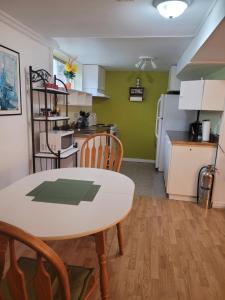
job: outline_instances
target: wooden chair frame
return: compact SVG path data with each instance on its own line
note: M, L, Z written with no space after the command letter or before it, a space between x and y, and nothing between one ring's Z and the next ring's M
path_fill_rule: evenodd
M4 222L0 221L0 280L2 279L6 260L5 258L6 252L9 244L10 265L5 276L10 289L13 299L28 300L28 296L26 288L25 277L17 262L15 247L15 241L19 241L34 250L37 255L37 269L33 281L37 300L48 300L53 299L50 276L46 270L44 265L43 258L49 262L54 268L58 277L61 289L61 296L63 300L71 300L69 281L66 268L63 262L57 254L49 246L39 239L17 227ZM85 300L87 300L92 293L95 286L95 281L93 277L86 293ZM0 298L1 300L1 293Z
M80 167L87 167L108 169L114 171L119 172L120 170L123 154L123 147L121 141L114 135L106 133L101 133L92 135L86 139L82 146L81 150ZM95 141L96 138L100 138L100 144L97 150L96 148ZM106 144L104 148L103 144L101 139L106 138ZM113 145L111 145L115 143L118 148L116 153ZM93 141L92 148L88 145ZM103 162L102 160L103 157Z
M80 167L89 167L94 168L94 167L106 169L118 172L120 171L123 155L123 146L120 140L114 135L106 133L98 133L100 134L95 134L86 139L82 146L81 151ZM124 252L123 249L123 239L122 232L121 223L116 224L117 228L117 235L118 237L119 251L122 256ZM89 148L89 143L99 137L100 139L100 144L97 150L96 147L95 142L93 142L93 146ZM102 138L106 138L106 143L104 150L101 141ZM117 153L112 146L111 140L117 147Z

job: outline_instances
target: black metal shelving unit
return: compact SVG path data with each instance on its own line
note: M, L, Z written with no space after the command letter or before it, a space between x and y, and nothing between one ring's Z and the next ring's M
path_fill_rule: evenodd
M76 164L77 166L77 153L78 149L74 148L62 153L58 152L54 152L51 148L49 144L48 137L49 126L53 126L50 124L54 124L54 127L57 127L57 122L63 122L64 126L68 125L68 96L69 94L66 86L63 81L59 79L54 75L53 78L53 84L61 83L63 88L61 89L48 88L47 85L50 81L52 79L52 75L47 71L43 69L35 70L34 71L30 65L29 69L30 87L30 103L31 115L32 151L32 155L33 173L37 172L36 171L36 158L45 159L50 159L55 161L55 167L60 169L60 160L67 158L75 154ZM49 153L36 152L37 147L35 137L35 123L44 123L44 130L46 134L46 144L49 150ZM65 100L65 108L66 106L65 116L48 116L48 109L56 109L58 106L58 95L64 96ZM35 102L35 94L38 100Z

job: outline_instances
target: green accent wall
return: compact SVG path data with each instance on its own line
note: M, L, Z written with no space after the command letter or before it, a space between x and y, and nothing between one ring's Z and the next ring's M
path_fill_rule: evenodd
M110 96L110 99L106 100L95 98L93 101L93 110L97 115L97 123L114 123L118 125L119 131L119 135L124 147L124 157L129 158L134 158L154 160L156 144L155 139L155 123L157 104L160 94L165 93L167 89L168 81L168 72L150 72L118 71L106 71L106 94ZM143 102L129 102L129 87L135 87L137 77L141 78L141 84L144 89L144 98Z

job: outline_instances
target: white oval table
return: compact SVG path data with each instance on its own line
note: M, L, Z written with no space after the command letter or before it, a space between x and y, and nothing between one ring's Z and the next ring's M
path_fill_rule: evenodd
M122 221L128 214L132 207L134 192L134 184L132 180L126 176L119 173L106 170L90 168L65 168L39 172L28 176L12 184L6 188L0 191L0 220L15 225L45 241L50 240L59 240L76 238L94 234L96 243L96 251L99 259L100 275L100 280L102 299L109 299L108 286L108 275L106 265L106 254L104 232L107 229ZM69 205L63 204L47 203L32 201L33 197L26 195L36 187L45 181L54 181L60 178L91 181L101 186L93 201L82 201L77 205Z

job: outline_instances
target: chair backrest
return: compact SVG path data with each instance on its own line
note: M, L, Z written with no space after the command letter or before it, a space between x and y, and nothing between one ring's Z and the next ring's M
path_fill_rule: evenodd
M86 139L82 146L81 153L80 166L83 167L99 168L112 170L113 171L119 172L120 170L123 154L123 147L121 141L115 136L111 134L103 133L98 133L100 134L95 134Z
M0 222L0 280L2 279L5 262L6 251L9 245L9 267L4 277L11 295L12 299L28 300L29 298L25 280L25 276L18 263L16 254L15 241L18 241L24 244L36 252L37 256L37 268L34 276L32 280L33 284L35 299L39 300L43 299L48 300L52 300L53 298L51 278L45 267L46 261L51 265L56 273L58 282L60 285L61 295L61 299L66 300L70 300L70 290L68 276L66 269L62 261L56 253L41 240L14 226L1 221ZM1 298L1 290L0 292L0 300ZM44 258L45 262L42 262Z

